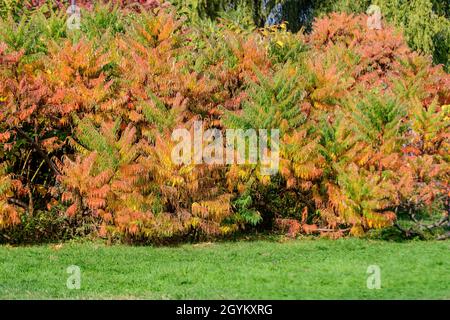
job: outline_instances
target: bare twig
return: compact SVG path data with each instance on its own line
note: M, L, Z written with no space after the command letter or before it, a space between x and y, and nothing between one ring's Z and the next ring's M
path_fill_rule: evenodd
M395 224L394 222L394 226L403 233L404 233L406 237L419 236L419 237L423 238L423 235L417 232L410 228L408 229L406 229L401 226L396 222Z
M348 231L352 228L338 229L331 229L321 228L317 228L319 229L315 229L314 231L321 232L340 232L338 231L344 232Z
M53 171L55 175L59 175L61 173L60 172L52 160L48 157L47 153L43 150L39 144L30 137L21 129L17 127L16 126L15 130L26 139L41 156L44 160L49 166L52 171Z
M430 231L431 231L435 228L437 228L441 226L447 222L449 218L448 216L445 216L438 221L434 223L428 225L423 223L416 218L415 215L410 213L409 215L410 217L419 227L423 229L427 229Z
M450 232L446 232L448 233L442 235L437 238L437 240L445 240L450 238Z
M26 209L28 208L28 205L20 200L13 198L8 198L8 202L11 204L13 204L23 208Z

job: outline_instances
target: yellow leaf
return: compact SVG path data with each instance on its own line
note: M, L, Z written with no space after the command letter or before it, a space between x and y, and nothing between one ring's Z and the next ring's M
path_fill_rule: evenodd
M131 111L129 115L129 119L134 122L137 122L143 119L142 115L133 110L134 111Z
M352 227L350 231L350 234L354 236L360 236L364 234L364 231L362 227L357 225L356 225Z
M221 229L220 230L222 234L227 234L231 232L233 230L229 227L227 226L223 226L219 228Z

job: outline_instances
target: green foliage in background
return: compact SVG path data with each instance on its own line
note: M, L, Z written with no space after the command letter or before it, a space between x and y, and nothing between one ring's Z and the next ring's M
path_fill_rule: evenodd
M234 10L243 12L253 19L254 23L258 26L263 26L268 16L278 3L283 3L283 9L280 13L282 19L287 21L290 29L296 31L302 27L309 29L314 18L333 12L364 13L371 4L380 6L384 17L389 23L393 23L403 31L410 46L414 49L427 54L431 54L435 62L444 64L448 70L450 66L450 2L446 0L325 0L269 0L264 8L264 0L242 0L238 1L226 0L174 0L173 2L190 14L194 13L197 17L214 19L222 15L226 11Z

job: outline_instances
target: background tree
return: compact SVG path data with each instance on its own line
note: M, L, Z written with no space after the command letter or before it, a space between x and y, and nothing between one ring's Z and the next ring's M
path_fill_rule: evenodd
M364 13L371 4L380 5L384 19L402 29L411 48L433 56L434 62L444 64L448 70L450 66L450 3L445 0L305 0L242 0L238 1L226 0L175 0L171 2L188 11L196 13L199 17L214 19L218 17L224 12L232 10L237 10L251 15L255 25L260 27L266 24L278 24L285 20L290 30L297 31L302 27L309 31L315 17L319 17L332 12L341 12L358 14Z

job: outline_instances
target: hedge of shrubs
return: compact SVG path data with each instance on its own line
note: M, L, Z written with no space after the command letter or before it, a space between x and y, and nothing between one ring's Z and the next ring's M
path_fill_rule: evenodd
M20 14L3 13L0 26L0 241L13 243L65 239L77 236L101 237L121 241L151 243L221 237L243 232L282 231L293 237L306 233L334 238L350 235L360 236L373 229L395 227L408 236L448 233L449 189L449 150L450 76L441 65L433 65L432 57L410 50L401 32L388 24L381 30L367 29L367 16L337 13L315 20L310 33L290 33L284 24L263 28L248 28L238 20L222 17L213 22L208 20L187 21L185 15L169 4L147 1L145 6L99 4L82 6L82 22L80 30L67 30L65 6L35 6L21 8ZM189 129L200 119L205 129L280 129L280 168L275 176L260 175L259 165L176 165L171 159L173 129L182 127ZM397 221L404 215L413 223L406 226Z

